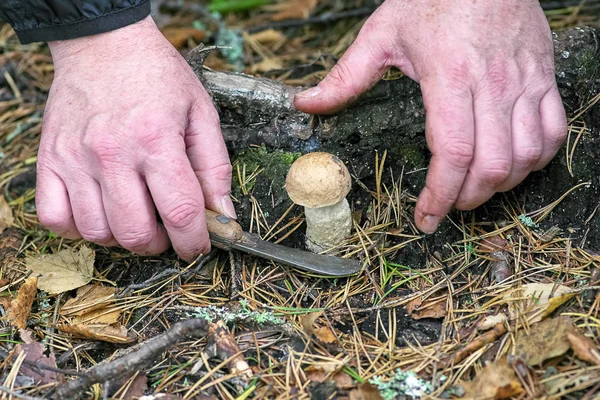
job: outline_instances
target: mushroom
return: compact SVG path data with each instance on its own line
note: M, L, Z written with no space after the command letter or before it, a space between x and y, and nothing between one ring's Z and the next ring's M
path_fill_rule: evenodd
M323 152L314 152L303 155L292 164L286 178L285 187L290 198L295 204L304 206L306 226L306 244L308 249L313 252L319 253L327 249L340 244L350 234L352 226L352 220L350 207L346 197L351 187L351 179L348 169L340 159L334 155Z

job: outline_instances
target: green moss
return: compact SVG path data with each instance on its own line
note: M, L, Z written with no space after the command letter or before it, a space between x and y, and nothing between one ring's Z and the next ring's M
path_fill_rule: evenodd
M400 157L401 161L406 167L411 168L422 168L427 166L427 161L426 161L421 147L408 143L403 143L397 147L396 150Z
M303 154L297 153L277 151L269 151L263 147L258 148L253 148L240 152L233 162L234 175L243 170L245 165L246 177L249 177L254 171L261 171L257 178L263 181L267 181L274 190L283 189L287 173L292 163ZM256 180L249 180L246 184L246 190L250 191L255 187ZM239 179L234 179L234 186L239 187Z

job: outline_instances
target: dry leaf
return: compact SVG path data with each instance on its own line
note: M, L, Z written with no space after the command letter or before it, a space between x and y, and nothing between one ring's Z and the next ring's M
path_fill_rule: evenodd
M377 387L369 383L363 383L358 386L357 389L352 390L349 395L350 400L383 400L383 399Z
M14 226L14 220L13 213L11 208L5 199L4 196L0 195L0 233L2 233L5 229Z
M86 246L82 246L79 250L73 249L66 249L54 254L46 254L34 256L28 256L26 262L27 268L32 270L34 274L39 274L38 288L52 294L57 294L81 287L89 283L93 277L95 252Z
M530 283L523 286L515 291L511 291L503 297L509 304L509 314L512 320L516 318L520 315L525 314L529 316L529 322L532 323L538 322L549 315L560 306L573 297L578 292L570 288L562 285L535 283ZM515 299L518 299L518 303L515 303Z
M593 364L600 365L600 352L598 348L593 341L576 331L574 330L567 333L567 337L576 356L580 359L588 362Z
M68 300L61 309L61 315L66 316L77 316L72 320L73 324L112 324L118 321L120 314L120 309L112 309L115 303L114 297L116 288L99 285L87 285L78 289L76 297Z
M518 396L524 393L524 390L512 367L510 366L506 357L504 357L484 367L478 375L472 381L460 383L465 391L464 398L473 399L504 399Z
M276 21L291 19L301 19L308 18L318 3L318 0L289 0L282 3L262 7L268 11L275 11L276 13L271 16L271 20Z
M353 378L348 375L347 373L343 372L339 371L341 372L336 373L334 377L335 382L337 387L340 389L346 390L351 388L354 387L354 383Z
M447 316L446 303L446 299L441 300L437 300L423 304L421 297L417 297L406 305L406 310L410 317L416 320L426 318L441 318Z
M23 344L17 344L13 353L16 358L23 350L25 353L25 360L38 364L48 366L53 368L57 368L56 360L53 353L50 353L50 356L46 356L45 353L46 349L41 343L33 341L30 331L21 330L21 338L27 343ZM21 374L33 379L36 384L43 385L59 381L62 377L57 372L41 369L35 369L25 363L21 365L20 372Z
M108 287L97 284L95 285L87 285L77 289L76 297L68 300L65 303L61 308L61 314L65 316L80 316L91 311L101 308L103 308L114 303L114 295L117 289L113 287Z
M320 327L313 330L315 335L321 342L326 343L332 343L336 341L337 339L336 337L329 327Z
M9 312L12 300L13 300L11 296L1 296L0 299L0 307L1 305L6 313L8 313Z
M314 367L309 367L305 369L306 377L313 382L316 382L320 383L324 382L327 378L328 374L322 368Z
M56 327L61 331L70 334L78 338L97 340L113 343L131 343L136 340L134 337L128 336L127 329L123 326L119 324L105 325L107 324L79 325L73 325L61 324Z
M265 44L276 43L286 38L284 34L279 31L272 29L269 29L248 35L248 40L257 42L264 45Z
M569 351L570 345L567 334L572 329L573 325L572 321L567 317L560 317L543 321L532 326L528 335L523 332L518 336L515 346L515 356L521 359L532 366L540 364L545 360L559 356Z
M506 322L508 320L507 316L503 313L500 313L496 315L492 315L488 316L482 321L477 326L478 330L488 330L496 326L497 324Z
M184 47L187 43L190 38L197 42L201 41L205 36L205 31L191 27L170 27L162 30L162 33L171 44L176 48L180 49Z
M267 72L273 70L281 69L283 66L281 59L277 57L272 57L270 58L265 58L260 62L253 65L250 69L252 73L263 72Z
M313 334L314 330L313 326L315 322L323 313L323 311L320 311L316 312L312 312L305 315L300 318L300 322L302 326L304 331L309 335Z
M18 291L17 297L11 302L10 309L8 315L8 317L12 324L19 329L25 329L27 324L27 320L30 314L33 303L37 293L37 282L38 278L34 276L29 276L21 286Z
M128 374L122 375L108 382L107 392L108 396L125 400L139 399L143 395L147 388L147 377L145 373L140 371L136 374Z

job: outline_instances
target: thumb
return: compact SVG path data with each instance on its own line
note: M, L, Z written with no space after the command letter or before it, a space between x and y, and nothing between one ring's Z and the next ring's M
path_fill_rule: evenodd
M355 100L364 92L371 88L380 80L391 65L387 55L380 43L375 43L378 39L376 30L365 25L355 41L329 73L317 86L295 95L294 103L297 109L304 112L314 114L328 114L337 112Z
M236 219L236 212L230 196L231 189L232 169L226 146L220 128L219 118L209 99L208 104L192 106L185 140L188 158L201 186L206 208Z

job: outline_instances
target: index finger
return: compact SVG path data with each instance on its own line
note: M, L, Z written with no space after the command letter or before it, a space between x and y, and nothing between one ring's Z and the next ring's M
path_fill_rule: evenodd
M461 190L474 154L475 139L474 133L473 101L470 89L442 82L421 82L424 102L426 110L426 134L428 143L432 156L426 180L426 184L419 197L415 211L415 223L420 230L426 233L431 233L435 232L440 222L452 208Z

